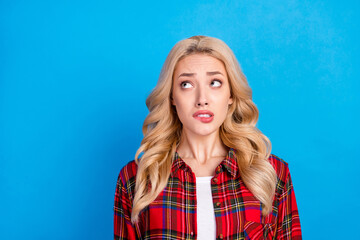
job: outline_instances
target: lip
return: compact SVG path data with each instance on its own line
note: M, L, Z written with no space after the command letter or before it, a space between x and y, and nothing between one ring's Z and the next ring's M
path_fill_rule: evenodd
M208 123L212 121L214 117L214 113L210 112L212 111L205 110L202 110L195 112L193 115L194 118L204 123ZM207 114L211 116L209 117L198 117L200 116L197 116L201 114Z

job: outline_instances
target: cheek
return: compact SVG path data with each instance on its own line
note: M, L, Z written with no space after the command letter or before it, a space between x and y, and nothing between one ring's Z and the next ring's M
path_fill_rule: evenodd
M187 122L191 117L192 113L191 110L192 110L191 106L189 106L190 103L186 101L182 101L178 99L174 99L175 106L174 104L174 106L176 110L176 113L179 119L183 124Z
M186 105L183 105L185 104L181 102L175 101L176 103L174 107L176 108L176 110L177 114L180 119L187 114L187 109Z
M221 118L225 118L229 109L229 100L230 102L229 98L225 98L218 102L221 103L218 107L219 114L223 117Z
M178 110L181 110L186 111L186 109L188 109L191 104L192 98L192 96L188 94L185 94L180 92L174 91L172 95L173 97L172 104L175 105Z
M172 89L170 97L171 101L171 104L174 105L175 105L175 94L173 90Z
M174 88L171 94L172 104L175 105L180 105L181 103L181 97L179 91L175 89Z
M184 111L183 113L183 109L177 105L175 106L176 108L176 113L178 118L180 122L184 125L184 124L187 125L187 121L188 117L187 119L186 114Z

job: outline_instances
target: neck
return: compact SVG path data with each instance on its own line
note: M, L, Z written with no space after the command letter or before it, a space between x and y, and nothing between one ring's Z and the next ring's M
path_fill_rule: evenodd
M181 157L187 159L191 159L197 162L201 165L206 164L210 160L214 158L226 156L228 151L227 147L223 144L220 138L219 130L209 135L205 136L201 136L192 134L188 132L183 129L181 139L177 151Z

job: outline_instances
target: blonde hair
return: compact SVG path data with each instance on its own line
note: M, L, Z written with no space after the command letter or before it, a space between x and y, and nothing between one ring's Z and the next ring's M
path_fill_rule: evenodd
M216 58L224 63L228 76L233 103L229 107L227 116L220 128L220 138L226 146L235 149L240 175L246 186L263 205L262 214L267 215L272 211L272 203L275 192L276 174L274 169L268 160L271 149L271 144L268 138L255 127L258 119L258 109L252 101L252 92L231 49L222 41L215 38L203 36L195 36L179 42L172 48L162 68L158 82L146 101L149 112L143 124L143 131L144 137L139 148L136 153L135 160L138 166L132 212L131 217L132 222L136 222L140 211L150 205L165 187L169 178L174 155L180 140L182 126L175 110L171 103L171 97L173 73L179 60L191 54L205 54ZM142 153L141 159L137 157Z

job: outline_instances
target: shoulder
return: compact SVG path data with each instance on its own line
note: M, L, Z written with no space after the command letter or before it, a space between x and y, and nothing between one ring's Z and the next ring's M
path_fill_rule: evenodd
M269 161L275 170L276 173L278 178L281 182L286 182L287 177L289 174L289 170L288 163L279 157L273 154L272 153L269 157Z
M119 186L125 187L124 188L129 192L131 192L132 189L134 189L137 170L137 165L135 161L133 160L129 162L120 170L118 177L117 184Z

